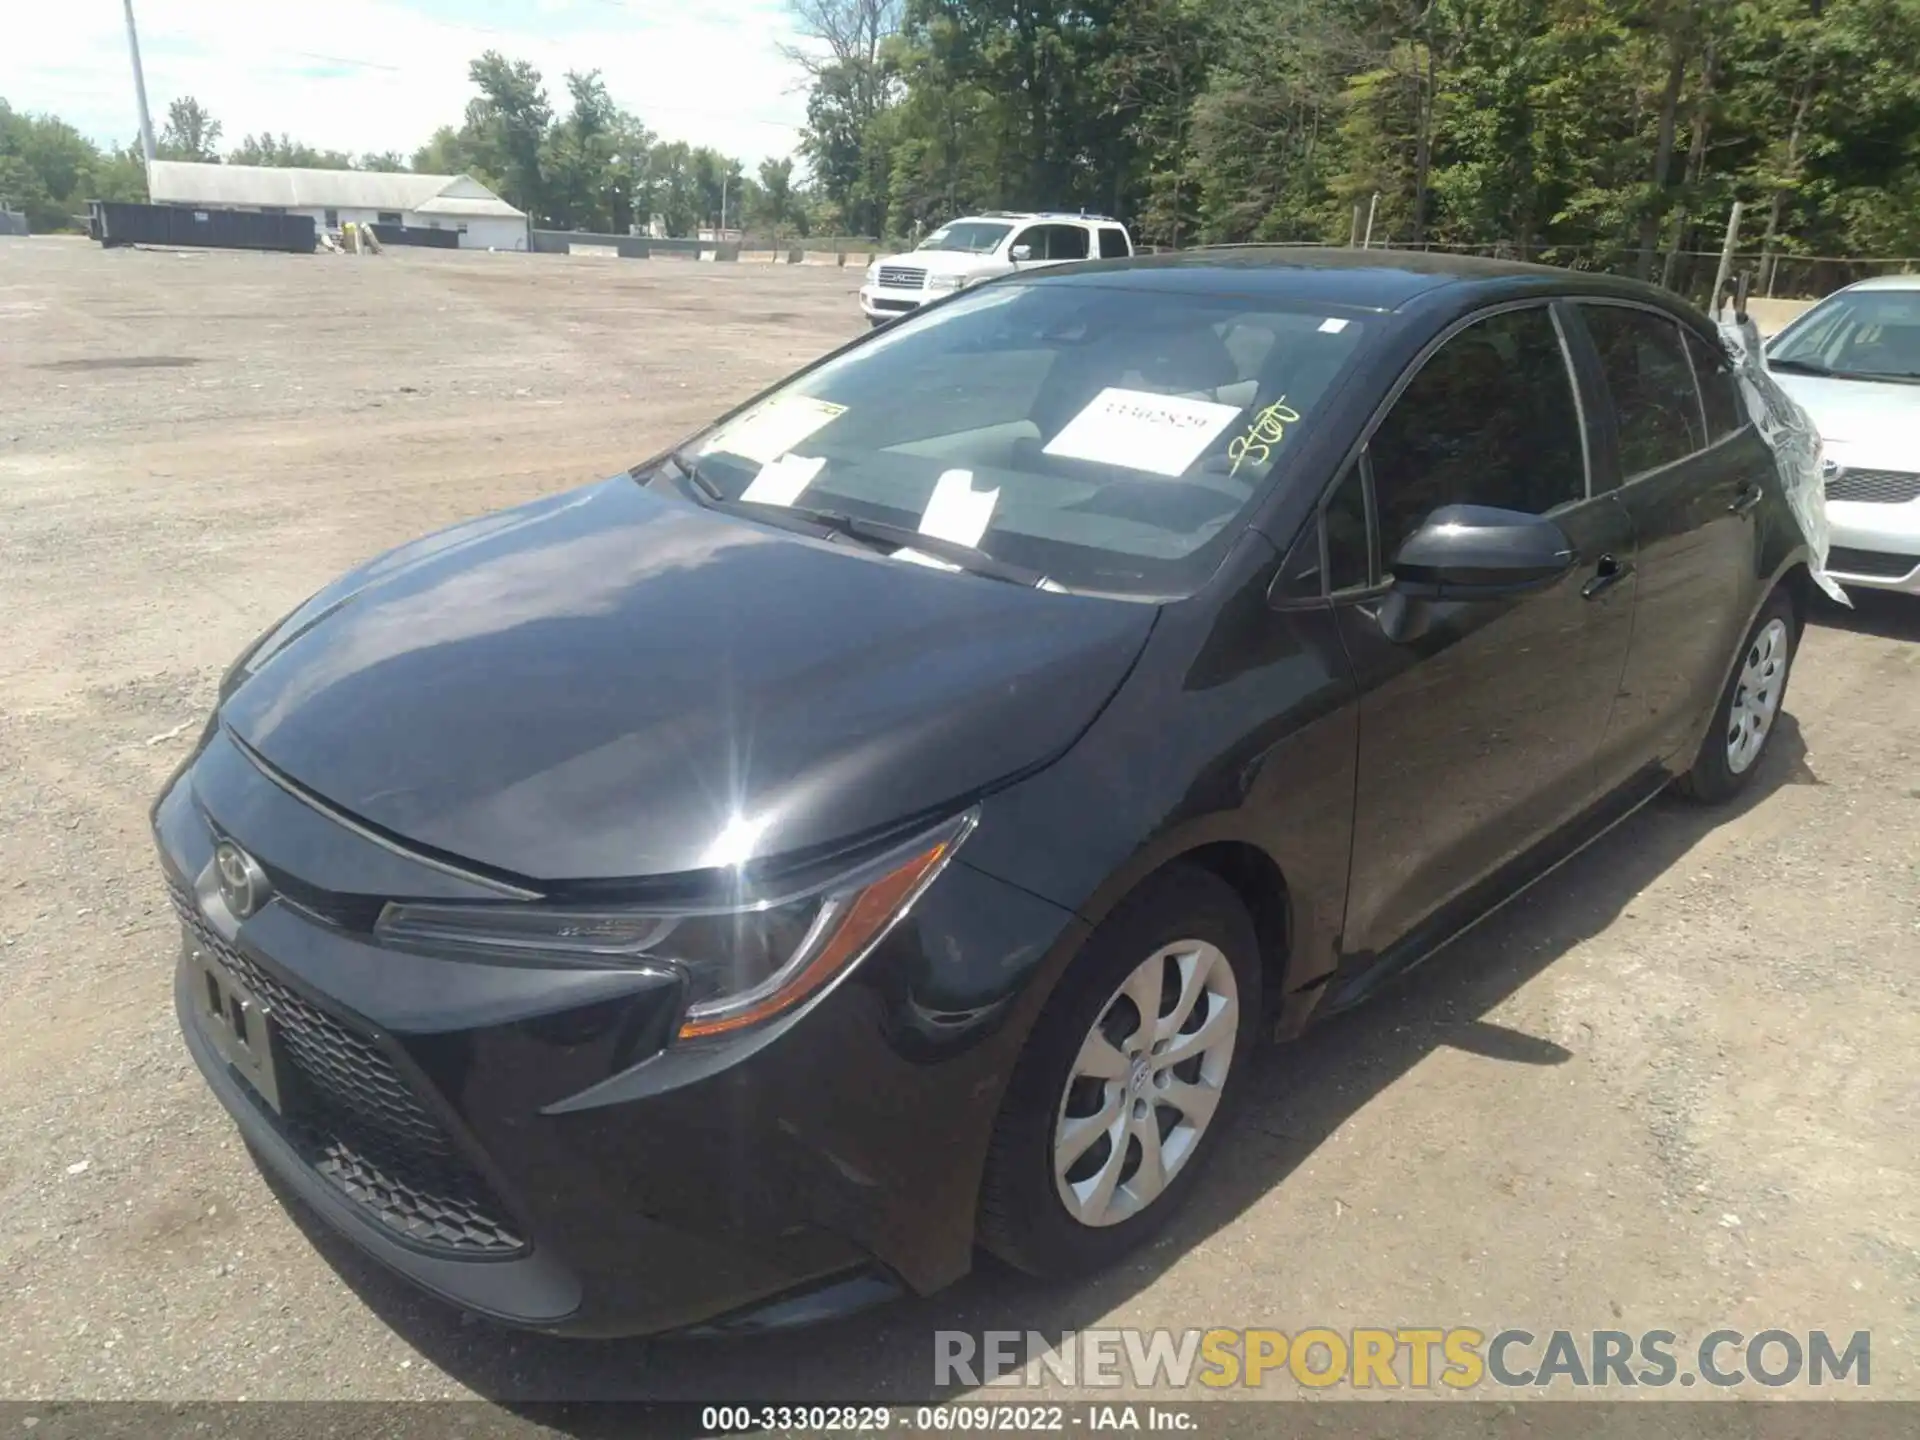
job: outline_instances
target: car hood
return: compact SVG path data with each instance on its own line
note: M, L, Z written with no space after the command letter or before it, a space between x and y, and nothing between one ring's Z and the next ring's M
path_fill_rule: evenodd
M623 477L456 527L379 559L318 594L266 638L222 704L222 722L274 768L360 820L423 846L533 881L676 875L751 858L823 851L970 797L1067 749L1124 679L1154 622L1154 606L1031 590L760 526L652 492Z
M1821 435L1825 454L1839 465L1920 471L1920 385L1840 379L1769 370L1776 382L1807 411Z

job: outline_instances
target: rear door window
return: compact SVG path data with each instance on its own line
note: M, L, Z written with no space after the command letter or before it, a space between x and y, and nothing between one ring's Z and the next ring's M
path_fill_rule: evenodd
M1494 315L1463 329L1434 353L1409 383L1369 442L1382 561L1389 566L1402 545L1435 509L1452 504L1481 505L1540 515L1587 496L1587 477L1580 417L1571 375L1551 315L1545 307L1532 307Z
M1081 226L1067 225L1054 225L1043 228L1047 231L1047 259L1055 261L1087 259L1090 253L1090 242L1087 230Z
M1665 315L1626 306L1584 303L1580 308L1595 345L1614 408L1619 434L1621 473L1628 479L1677 461L1704 448L1708 443L1700 393L1678 322Z

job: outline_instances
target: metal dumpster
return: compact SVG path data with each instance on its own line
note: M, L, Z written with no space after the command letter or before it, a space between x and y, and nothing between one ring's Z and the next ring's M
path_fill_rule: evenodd
M89 201L89 235L105 247L124 245L194 246L310 253L316 248L316 228L311 216L104 201Z

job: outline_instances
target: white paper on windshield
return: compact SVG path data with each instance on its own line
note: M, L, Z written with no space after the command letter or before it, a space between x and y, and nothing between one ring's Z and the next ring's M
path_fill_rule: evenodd
M1326 318L1318 327L1321 333L1340 333L1346 328L1349 322L1343 318Z
M1242 407L1109 386L1044 446L1044 454L1088 460L1171 477L1181 475L1242 411Z
M975 492L972 487L973 476L971 470L953 469L940 475L917 527L921 533L970 546L977 545L990 523L1001 492L997 489Z
M727 453L769 465L845 412L847 407L807 397L780 397L724 427L702 446L702 453Z
M819 473L826 463L824 458L805 458L789 454L764 465L739 498L747 501L786 506L792 504Z

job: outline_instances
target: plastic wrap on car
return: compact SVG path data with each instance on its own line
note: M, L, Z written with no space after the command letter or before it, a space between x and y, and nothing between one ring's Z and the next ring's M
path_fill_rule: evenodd
M1718 330L1734 364L1741 395L1755 426L1774 454L1789 506L1808 545L1811 576L1822 591L1841 604L1851 604L1842 588L1826 572L1829 544L1829 529L1825 510L1822 441L1811 416L1770 376L1762 357L1762 337L1750 316L1739 321L1721 320Z

